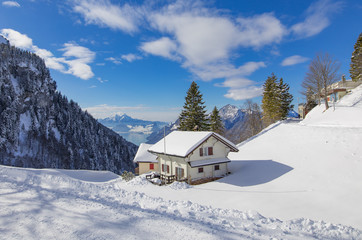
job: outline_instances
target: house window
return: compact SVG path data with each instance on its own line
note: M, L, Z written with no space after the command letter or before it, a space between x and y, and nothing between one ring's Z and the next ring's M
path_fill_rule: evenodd
M214 168L215 171L220 170L220 169L219 165L215 165Z
M184 169L180 167L176 167L176 172L175 170L176 174L176 179L179 180L183 178L184 176Z
M213 147L208 147L208 155L213 155Z
M203 167L199 167L201 168L198 168L198 173L203 173Z
M205 148L201 148L199 149L200 155L201 156L209 156L213 155L213 147L203 147Z
M162 164L162 172L166 172L169 173L169 169L170 171L169 166L169 165L166 164Z
M167 172L165 171L169 172L168 171L169 166L165 164L162 164L162 172Z
M150 163L150 170L154 170L154 163Z

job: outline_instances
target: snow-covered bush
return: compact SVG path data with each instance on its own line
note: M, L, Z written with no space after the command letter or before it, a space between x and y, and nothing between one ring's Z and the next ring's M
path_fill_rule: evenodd
M135 176L132 172L124 171L121 175L122 179L126 181L127 182L133 179Z

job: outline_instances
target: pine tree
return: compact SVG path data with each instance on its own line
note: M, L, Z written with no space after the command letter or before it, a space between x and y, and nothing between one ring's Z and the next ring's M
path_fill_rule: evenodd
M210 116L210 130L217 133L221 135L223 135L224 131L224 128L223 123L219 114L219 111L216 106L215 106Z
M293 100L293 96L289 92L289 85L283 81L283 79L278 80L276 76L273 73L266 81L263 86L264 91L263 92L262 106L263 112L263 120L266 125L269 125L279 120L286 119L289 112L294 106L290 104Z
M289 86L287 83L284 83L282 78L280 78L278 86L278 88L280 96L280 102L281 100L280 107L281 107L280 112L280 118L282 119L286 119L290 110L294 107L291 103L293 101L293 97L289 92L290 87Z
M263 95L262 104L263 116L263 120L266 125L269 125L275 122L280 119L280 107L281 103L280 103L277 78L272 72L272 75L268 77L266 81L263 86Z
M180 125L179 129L182 131L205 131L209 130L209 126L208 122L205 108L203 100L202 95L199 90L199 86L194 82L193 82L188 90L187 95L185 98L185 103L182 111L180 115Z
M350 68L350 75L352 80L355 81L362 80L362 34L361 32L357 40L357 41L354 46L354 50L352 54Z

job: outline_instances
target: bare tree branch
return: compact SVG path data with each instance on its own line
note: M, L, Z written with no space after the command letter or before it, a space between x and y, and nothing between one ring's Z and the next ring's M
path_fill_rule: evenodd
M311 62L309 66L309 69L302 83L302 88L305 90L302 92L306 97L308 93L313 92L319 105L321 102L321 98L324 98L325 105L327 110L329 108L328 101L328 97L330 89L330 85L336 82L339 78L338 71L341 65L335 61L328 53L323 54L319 52Z

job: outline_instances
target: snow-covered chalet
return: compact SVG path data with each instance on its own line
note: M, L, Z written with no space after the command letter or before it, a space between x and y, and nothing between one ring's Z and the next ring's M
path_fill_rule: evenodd
M227 158L228 152L238 152L237 147L230 141L216 133L203 131L173 131L148 149L149 152L157 156L159 171L161 177L174 179L179 181L186 180L189 184L202 179L212 179L225 176L229 172L227 163L231 161Z
M138 164L138 168L136 168L136 174L140 174L139 175L153 171L154 171L158 172L159 170L157 156L148 152L148 149L153 145L149 144L141 143L138 149L134 159L134 162Z

